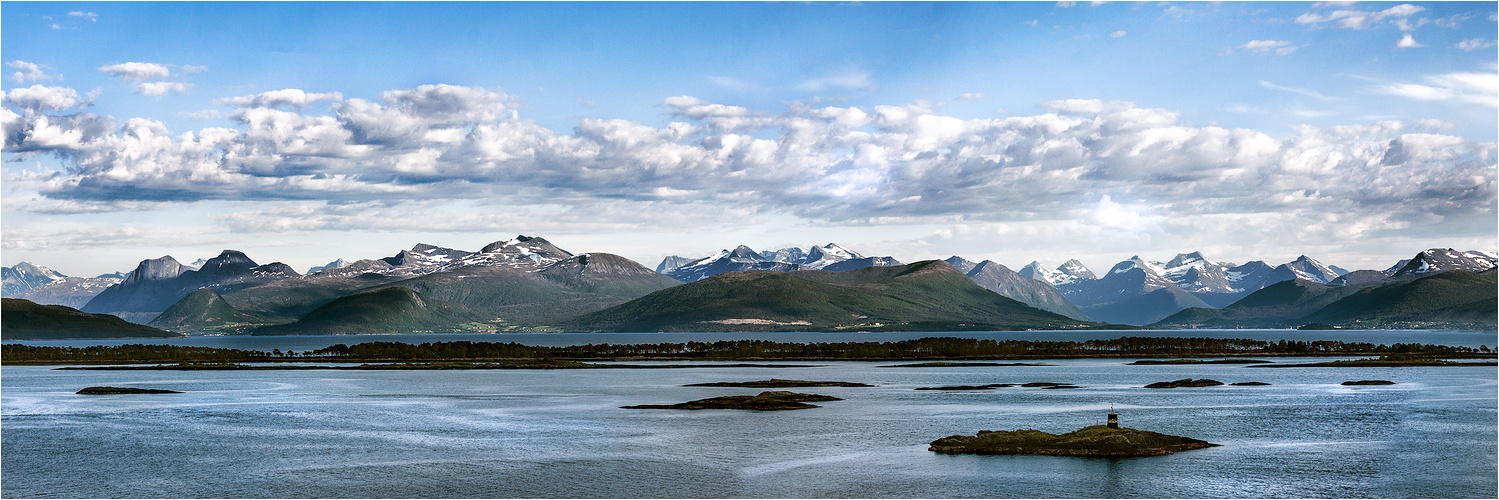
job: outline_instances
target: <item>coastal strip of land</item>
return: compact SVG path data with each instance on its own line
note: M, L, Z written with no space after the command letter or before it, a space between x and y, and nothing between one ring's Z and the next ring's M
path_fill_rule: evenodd
M141 344L110 346L67 347L6 344L0 347L0 358L6 364L188 364L299 363L455 363L494 364L496 368L520 365L568 367L569 362L667 361L680 363L740 361L884 361L909 362L1095 358L1222 358L1308 356L1379 356L1379 362L1398 363L1441 362L1422 365L1441 366L1452 358L1495 359L1495 352L1486 348L1424 344L1382 344L1335 341L1264 341L1245 339L1141 337L1080 341L1038 341L931 337L891 342L779 342L755 340L645 344L595 344L572 346L529 346L517 343L459 341L413 344L383 341L333 345L322 349L304 351L256 350ZM1291 366L1264 362L1250 366Z

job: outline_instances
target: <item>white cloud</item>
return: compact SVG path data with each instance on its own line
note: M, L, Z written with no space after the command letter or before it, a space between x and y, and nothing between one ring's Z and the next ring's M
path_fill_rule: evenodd
M81 102L77 91L64 87L49 87L38 84L30 87L13 89L4 94L4 101L6 105L33 111L54 111L66 109L78 106Z
M6 63L6 65L18 70L8 78L18 84L23 84L29 81L50 81L53 77L45 72L40 65L24 61L17 60Z
M252 95L217 99L213 103L220 105L237 107L258 108L268 108L287 107L299 109L316 102L334 102L343 100L342 94L337 92L321 93L310 93L297 89L284 89Z
M1263 88L1294 93L1315 98L1319 100L1328 101L1339 100L1339 98L1325 95L1315 91L1307 89L1296 88L1278 85L1271 82L1262 80L1258 83Z
M1069 8L1074 6L1078 3L1074 1L1058 1L1057 6L1064 8Z
M1253 40L1238 47L1242 49L1263 53L1275 52L1278 55L1287 55L1296 51L1297 47L1291 42L1287 41L1265 40Z
M1120 38L1126 36L1127 32L1123 30L1119 30L1109 34L1109 37L1114 38Z
M38 193L41 200L17 210L94 210L112 203L177 204L216 200L320 206L310 213L294 210L228 220L248 232L373 227L381 220L357 209L375 207L388 216L407 213L394 207L461 201L494 204L491 213L510 214L556 205L573 220L623 228L636 216L667 224L771 214L834 224L1000 223L1029 220L1073 221L1080 235L1135 228L1149 236L1180 230L1170 221L1208 217L1251 219L1257 213L1289 214L1272 227L1247 226L1240 238L1277 236L1287 228L1376 232L1434 218L1492 214L1498 171L1494 144L1440 133L1438 123L1380 122L1342 127L1297 127L1291 137L1277 138L1261 131L1185 124L1170 110L1143 108L1127 102L1075 100L1046 102L1038 115L967 120L938 113L928 104L812 108L803 104L778 112L714 103L687 95L662 100L676 121L662 126L589 117L562 134L520 117L513 97L493 89L434 85L385 92L377 102L349 98L319 112L245 106L229 115L236 125L174 133L161 122L133 117L116 128L109 116L45 114L56 105L31 105L3 114L7 152L57 152L66 169L6 175L6 186ZM1491 88L1494 83L1462 73L1425 82L1431 88ZM485 213L451 220L406 217L409 223L461 228L484 224Z
M194 86L190 83L176 82L146 82L137 84L136 92L148 96L162 96L170 93L181 94L185 93Z
M1375 24L1387 21L1399 23L1405 23L1407 17L1414 14L1425 10L1426 8L1409 4L1402 4L1380 11L1367 11L1343 9L1324 14L1310 12L1302 14L1295 19L1296 23L1319 25L1326 23L1332 23L1336 28L1355 29L1367 29ZM1317 10L1330 4L1323 4L1313 5L1313 10Z
M955 98L955 100L968 102L982 100L986 97L984 93L964 93Z
M92 12L76 11L72 11L67 14L72 17L79 17L87 19L92 22L96 22L99 14Z
M155 63L127 62L105 66L101 66L98 70L128 81L137 81L150 79L165 78L170 76L170 69L165 65Z
M1396 43L1396 48L1415 48L1424 47L1426 46L1415 41L1411 33L1405 33L1402 39Z
M1487 40L1480 38L1475 38L1471 39L1465 39L1453 45L1453 47L1466 51L1476 50L1495 47L1495 41Z
M1406 83L1381 86L1375 89L1383 93L1424 101L1449 101L1499 107L1499 73L1458 72L1425 77L1426 84Z

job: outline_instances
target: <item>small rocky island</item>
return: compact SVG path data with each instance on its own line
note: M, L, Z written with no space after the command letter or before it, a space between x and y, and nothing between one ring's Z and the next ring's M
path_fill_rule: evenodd
M735 409L761 411L795 410L820 407L805 402L839 401L843 399L830 396L782 391L766 391L756 395L724 396L668 405L637 405L620 407L627 409L680 409L691 410L714 409Z
M1131 365L1176 365L1199 364L1257 364L1272 363L1271 361L1250 359L1243 359L1230 358L1226 359L1213 359L1209 360L1195 359L1139 360L1128 364Z
M869 384L834 381L814 381L779 379L772 378L768 380L741 382L723 382L688 384L684 387L730 387L755 388L815 387L875 387Z
M159 389L128 388L123 387L97 386L95 387L87 387L76 392L76 394L93 395L137 394L179 394L183 392L179 391Z
M1224 385L1222 382L1210 379L1192 379L1188 378L1169 382L1158 382L1145 385L1144 388L1167 388L1190 387L1204 387Z
M1181 451L1220 446L1201 440L1127 428L1112 428L1101 424L1058 435L1032 429L1012 431L980 431L974 436L955 435L932 441L929 451L946 454L1008 455L1012 454L1110 458L1142 457L1165 455Z

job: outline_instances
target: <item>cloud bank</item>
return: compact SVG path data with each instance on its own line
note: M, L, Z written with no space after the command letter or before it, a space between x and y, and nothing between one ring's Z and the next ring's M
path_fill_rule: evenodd
M479 204L560 208L557 212L603 224L662 213L786 214L825 224L941 223L950 224L1070 220L1116 227L1161 224L1198 217L1284 221L1279 227L1322 227L1343 237L1492 213L1496 198L1495 144L1438 133L1437 127L1391 121L1332 127L1299 126L1282 138L1258 130L1191 125L1169 110L1142 108L1129 102L1074 100L1046 102L1035 115L977 119L948 117L919 104L852 107L793 105L775 112L714 103L688 96L668 97L659 104L673 121L663 126L585 117L568 133L553 131L521 117L519 100L497 89L438 85L386 91L376 101L289 89L219 100L235 125L175 133L156 120L90 115L73 89L37 85L5 93L3 119L6 152L57 155L67 167L64 171L11 173L4 181L41 194L35 202L12 202L19 210L51 213L99 211L112 206L161 206L209 200L264 202L280 207L234 223L242 226L293 230L338 227L340 218L365 222L359 203L389 206L469 200ZM1391 87L1386 91L1418 99L1457 98L1443 93L1493 84L1456 74L1433 79L1429 88ZM326 102L325 112L304 111L310 104Z

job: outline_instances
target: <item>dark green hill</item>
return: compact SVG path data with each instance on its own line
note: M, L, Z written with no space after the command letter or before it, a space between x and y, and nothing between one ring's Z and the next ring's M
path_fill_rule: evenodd
M295 323L262 327L253 331L252 335L337 335L383 333L428 333L471 332L473 328L464 328L465 324L483 324L489 317L461 306L427 298L412 290L400 287L390 287L338 298L314 310Z
M374 272L351 276L313 276L277 281L254 287L240 290L223 295L223 299L236 310L262 317L277 323L288 323L298 319L315 309L335 299L363 290L372 290L397 280Z
M1319 322L1354 328L1398 326L1419 327L1445 327L1494 329L1499 308L1499 288L1496 288L1495 267L1479 273L1462 270L1449 271L1430 276L1363 289L1333 302L1315 313L1303 318L1304 322Z
M1150 326L1165 328L1282 328L1305 324L1300 318L1313 313L1339 299L1376 283L1371 283L1343 286L1333 286L1300 279L1282 281L1263 288L1222 309L1198 308L1187 309L1158 321Z
M1221 310L1201 309L1185 310L1150 326L1168 328L1274 328L1291 327L1312 323L1323 323L1346 328L1448 328L1493 330L1499 313L1499 295L1496 291L1495 269L1477 273L1456 270L1407 281L1387 282L1369 282L1344 286L1331 286L1300 280L1283 281L1260 290Z
M1075 320L1027 306L978 286L955 267L941 261L925 261L902 266L874 267L841 272L819 271L776 272L764 271L730 272L653 293L618 306L582 316L563 325L581 331L761 331L916 330L1008 330L1032 328L1056 329L1096 327L1100 324Z
M211 288L204 288L193 292L177 302L148 324L153 327L174 331L193 334L218 333L237 333L252 327L275 323L273 321L239 311L225 301L218 291Z
M522 269L491 266L471 266L395 282L389 285L409 288L433 299L459 304L473 310L487 313L509 325L535 326L552 324L585 313L601 310L681 283L671 277L656 273L626 258L606 253L593 253L574 256L533 272Z
M4 307L0 312L0 327L4 340L86 339L141 338L173 338L183 335L147 326L130 323L113 315L85 313L69 307L37 304L28 300L6 298L0 300Z

